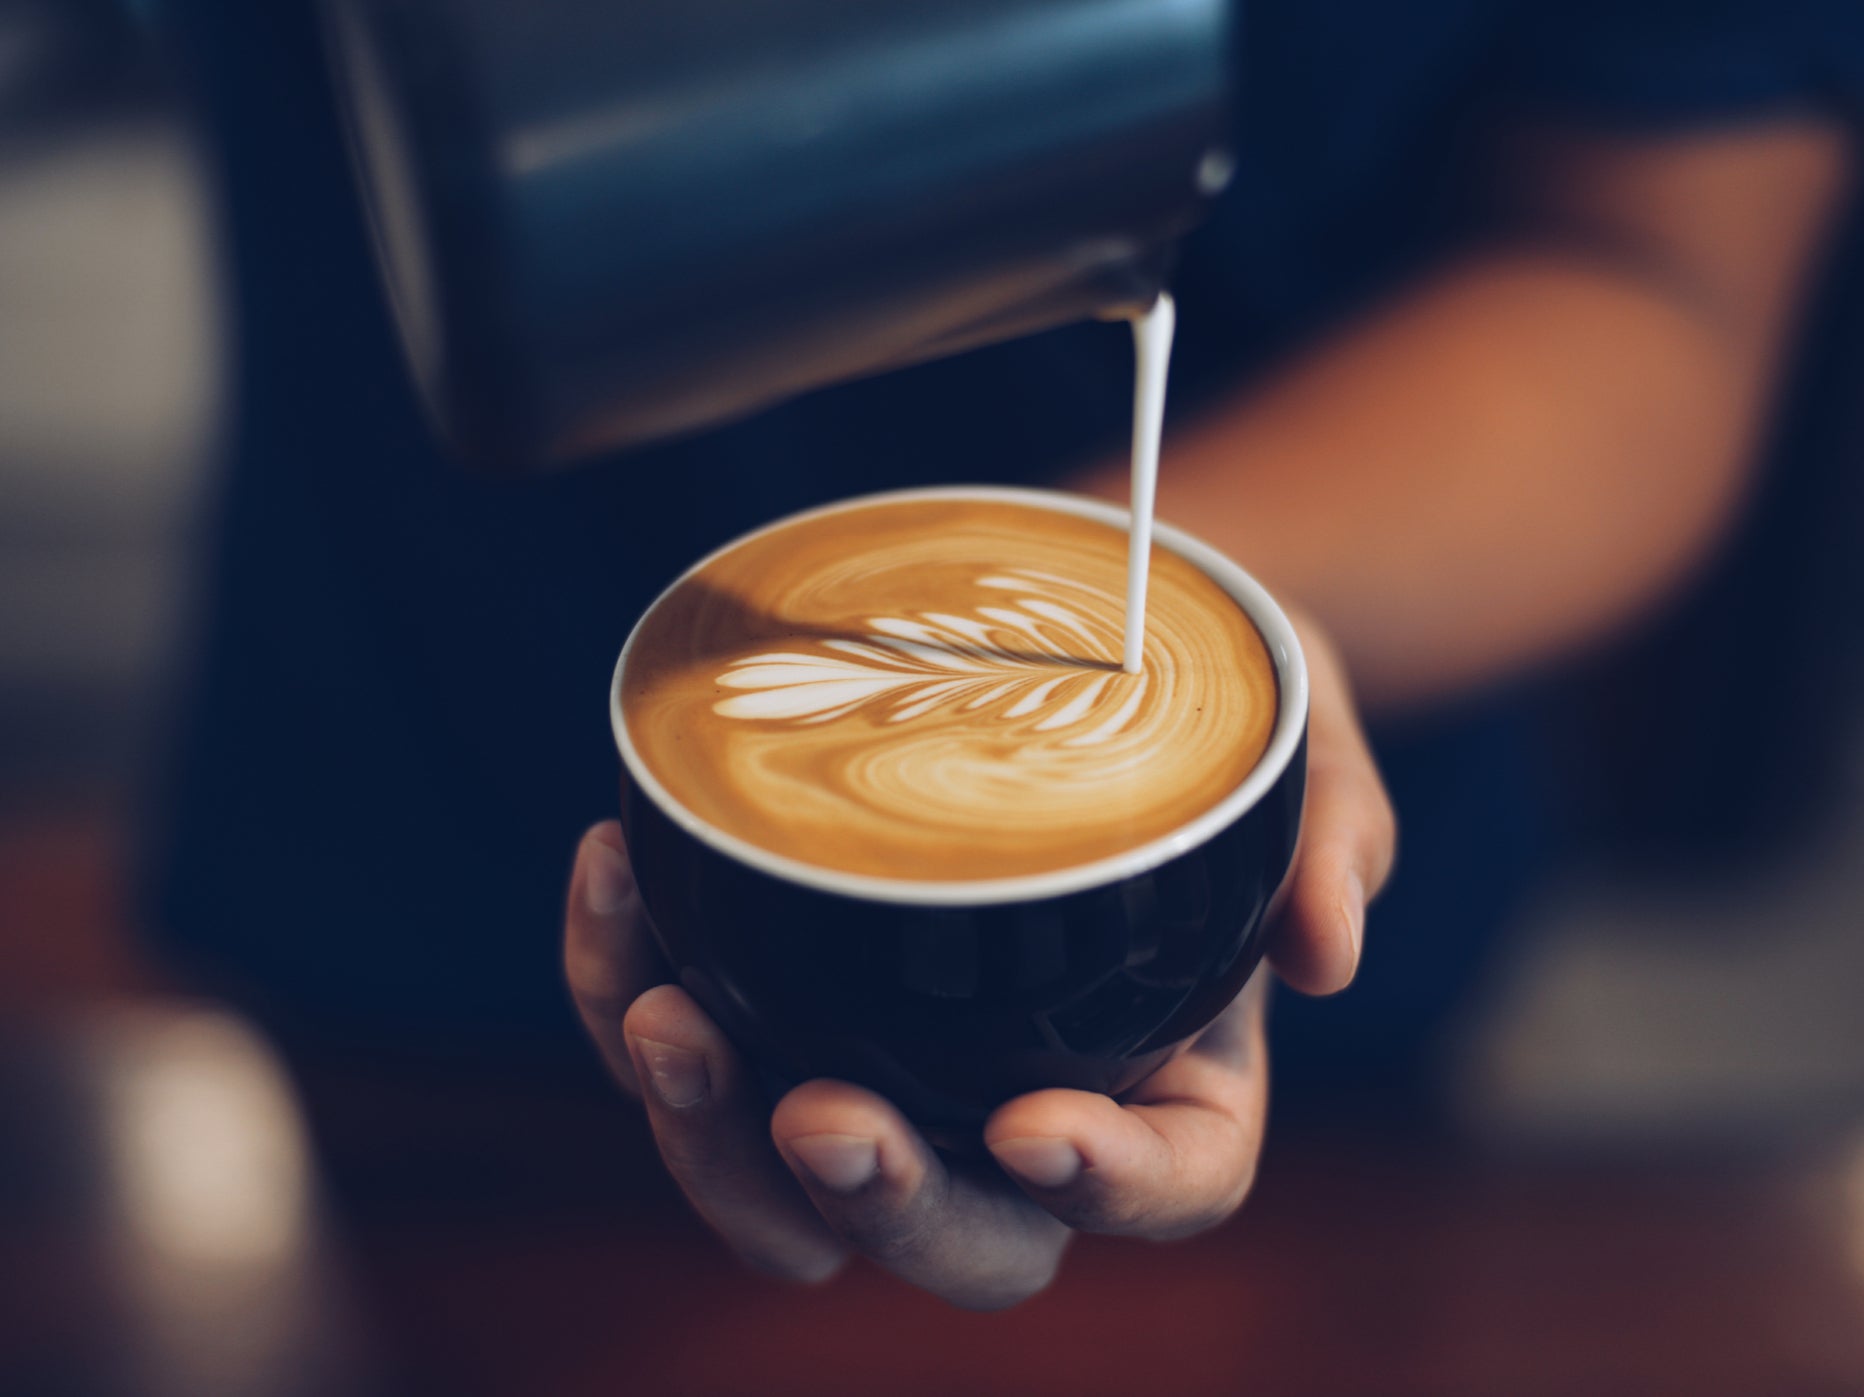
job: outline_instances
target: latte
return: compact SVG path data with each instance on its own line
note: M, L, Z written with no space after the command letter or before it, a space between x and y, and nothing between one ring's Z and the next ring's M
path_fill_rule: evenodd
M910 880L980 880L1056 871L1135 848L1186 825L1237 788L1263 755L1277 718L1276 672L1264 642L1238 603L1190 562L1162 548L1153 552L1143 665L1137 674L1121 669L1128 537L1114 525L1016 500L947 498L859 503L797 518L753 535L697 566L654 605L631 639L621 678L622 713L636 753L673 799L699 820L771 853L841 872Z

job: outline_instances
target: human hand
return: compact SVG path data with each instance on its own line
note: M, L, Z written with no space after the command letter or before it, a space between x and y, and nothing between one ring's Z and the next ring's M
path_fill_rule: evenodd
M824 1280L857 1251L911 1283L966 1309L1005 1308L1045 1288L1076 1230L1167 1240L1219 1224L1240 1206L1253 1179L1265 1122L1268 1080L1264 1020L1266 978L1260 975L1189 1047L1117 1101L1096 1093L1058 1089L1033 1092L998 1107L985 1126L991 1161L954 1161L939 1155L886 1099L849 1083L819 1079L793 1089L771 1110L746 1060L690 996L665 978L632 878L619 825L611 821L592 828L580 845L566 912L565 967L582 1022L620 1085L643 1101L666 1166L701 1216L752 1266L796 1280ZM1396 844L1392 813L1355 716L1338 656L1312 625L1297 618L1311 677L1308 794L1300 845L1268 957L1281 978L1305 993L1334 993L1352 980L1362 945L1365 906L1387 877Z

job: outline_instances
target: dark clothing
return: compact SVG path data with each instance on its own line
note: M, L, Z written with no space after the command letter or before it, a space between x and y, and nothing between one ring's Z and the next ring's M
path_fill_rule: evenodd
M1111 326L1081 326L806 398L725 430L535 482L490 484L444 461L418 416L377 287L304 0L165 0L164 12L223 173L239 347L237 397L200 660L151 846L152 922L175 952L287 1012L344 1034L478 1034L545 1048L570 1040L556 946L568 863L581 830L616 809L617 768L603 706L609 671L629 626L652 594L683 566L733 534L795 508L875 488L959 480L1047 481L1125 439L1131 375L1127 336ZM1181 409L1237 385L1469 233L1462 174L1491 118L1509 106L1619 127L1730 119L1864 93L1864 10L1852 0L1613 0L1513 4L1492 0L1266 0L1248 8L1238 120L1238 179L1184 251L1174 401ZM1386 740L1382 751L1406 828L1406 862L1375 923L1363 984L1337 1005L1277 1011L1289 1035L1320 1021L1353 1061L1367 1035L1412 1041L1454 1001L1545 848L1526 708L1516 696Z

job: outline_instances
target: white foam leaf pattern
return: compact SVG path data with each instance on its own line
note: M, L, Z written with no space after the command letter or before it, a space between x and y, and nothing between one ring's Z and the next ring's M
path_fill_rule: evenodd
M944 711L975 713L1009 722L1028 719L1039 733L1083 729L1063 739L1064 746L1094 746L1117 737L1139 711L1148 680L1145 675L1117 684L1119 631L1105 616L1113 599L1093 588L1033 569L978 578L978 586L1012 593L1007 606L979 606L972 617L933 611L916 616L868 618L864 637L820 640L820 652L789 650L749 655L733 661L715 682L738 693L714 703L714 711L725 718L822 725L866 708L887 723L905 723ZM1122 701L1109 715L1100 711L1101 700L1118 695Z

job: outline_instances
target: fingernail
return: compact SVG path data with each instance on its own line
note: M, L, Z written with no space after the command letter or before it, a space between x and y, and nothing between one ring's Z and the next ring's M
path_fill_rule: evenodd
M677 1109L687 1109L704 1102L710 1091L709 1074L705 1059L699 1054L652 1040L635 1037L634 1042L654 1092L667 1106Z
M584 869L584 899L589 910L599 916L610 916L619 911L634 894L634 883L625 861L613 848L597 840L592 840L587 847Z
M1347 873L1345 890L1342 895L1341 908L1350 945L1353 965L1357 966L1362 953L1366 907L1364 885L1357 871Z
M817 1134L791 1139L787 1148L805 1168L827 1189L836 1193L854 1193L876 1178L879 1167L877 1142L867 1138L838 1134Z
M1017 1177L1039 1188L1058 1189L1073 1183L1082 1171L1084 1161L1078 1150L1067 1139L1030 1137L1006 1140L990 1146L992 1154L1004 1168Z

